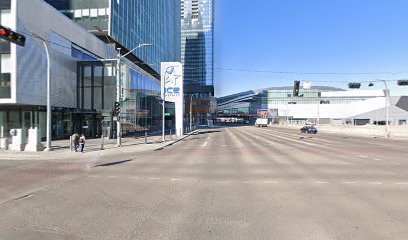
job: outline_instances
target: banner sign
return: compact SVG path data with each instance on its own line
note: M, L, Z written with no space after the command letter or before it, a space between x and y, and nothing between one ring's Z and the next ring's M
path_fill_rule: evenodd
M165 98L165 100L171 102L182 101L183 97L183 70L181 62L162 62L161 65L161 94L162 99ZM165 96L162 95L165 94Z
M184 131L183 121L184 111L184 103L183 80L183 65L179 62L161 62L161 98L167 102L174 102L175 104L176 136L182 136Z

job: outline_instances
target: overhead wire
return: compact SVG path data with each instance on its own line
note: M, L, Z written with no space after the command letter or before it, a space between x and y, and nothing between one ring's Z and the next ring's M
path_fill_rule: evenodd
M392 72L394 71L372 72L318 72L284 71L279 71L263 69L264 70L254 69L246 69L226 67L214 67L213 69L217 71L236 72L261 73L265 73L275 75L281 75L285 74L290 75L357 75L389 75L404 74L408 74L408 71L398 71ZM72 47L64 45L48 40L42 38L32 33L24 31L14 31L24 35L28 35L34 38L40 39L48 44L52 44L56 46L68 49L72 49ZM209 68L205 67L184 67L184 69L191 70L205 70ZM153 64L142 62L135 61L134 64L139 65L145 65L147 66L158 65L157 63ZM304 80L303 80L302 81L324 82L327 83L332 83L333 81ZM336 79L336 83L343 82L347 83L351 81L337 81ZM401 79L396 79L394 80L384 80L387 81L396 81ZM160 76L160 74L149 74L155 76Z

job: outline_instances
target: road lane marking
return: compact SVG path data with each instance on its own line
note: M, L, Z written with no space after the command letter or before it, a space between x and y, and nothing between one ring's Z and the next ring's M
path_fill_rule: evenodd
M378 185L383 183L380 182L368 182L369 184L373 184Z
M231 182L223 181L219 181L215 183L222 184L229 184Z
M109 178L118 178L118 176L106 176Z
M399 165L401 163L395 162L390 162L390 163L395 165Z
M362 155L356 155L359 157L364 158L368 158L368 156Z
M182 181L182 179L174 178L172 179L170 180L172 181Z
M264 181L265 184L275 184L278 182L276 181Z
M209 138L211 137L207 137L207 140L211 139Z
M408 185L408 182L397 182L399 183L395 183L398 185Z
M228 132L234 140L235 141L242 147L243 145L232 133Z
M376 161L381 161L381 159L375 158L373 159Z
M160 180L160 178L147 178L150 180Z
M299 141L297 140L295 141L303 144L312 146L316 146L317 144L307 142L303 141Z
M324 181L317 181L314 183L319 184L328 184L328 182Z
M340 182L343 184L355 184L357 182Z
M134 176L130 176L127 178L132 179L139 179L139 177Z
M99 176L97 175L88 175L89 178L99 178Z
M245 181L241 183L245 184L254 184L256 182L251 182L250 182Z
M203 142L205 143L201 146L204 147L207 145L207 142Z

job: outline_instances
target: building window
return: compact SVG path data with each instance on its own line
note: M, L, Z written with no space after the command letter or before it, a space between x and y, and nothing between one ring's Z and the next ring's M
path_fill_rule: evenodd
M0 76L0 99L5 98L11 98L10 77L12 75L9 73L1 73Z

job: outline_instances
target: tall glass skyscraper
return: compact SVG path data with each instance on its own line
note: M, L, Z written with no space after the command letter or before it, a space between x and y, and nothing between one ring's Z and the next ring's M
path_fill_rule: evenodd
M133 53L136 58L130 60L140 63L138 65L157 77L160 69L160 62L165 61L180 61L180 32L181 28L180 23L180 0L139 0L135 1L125 0L44 0L75 21L83 27L99 36L103 40L107 42L115 42L121 47L130 50L143 43L154 44L154 47L142 48L137 49Z
M204 86L212 86L214 82L214 73L213 69L214 65L214 5L213 0L181 0L181 24L182 28L181 37L181 59L185 69L184 72L184 82L187 86L190 84Z

